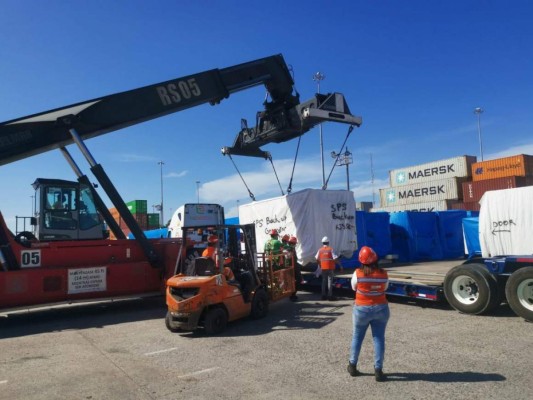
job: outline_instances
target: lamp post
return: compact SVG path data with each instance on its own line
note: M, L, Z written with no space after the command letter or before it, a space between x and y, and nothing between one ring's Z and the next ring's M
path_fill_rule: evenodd
M480 123L480 118L481 114L485 111L480 107L478 107L474 109L474 112L477 116L478 128L478 132L480 151L481 161L483 161L483 152L482 141Z
M320 148L321 157L322 177L322 185L324 188L325 184L325 173L324 164L323 143L323 139L322 124L319 124L319 128ZM320 72L316 72L313 76L313 80L317 82L317 93L320 94L320 82L325 79L325 75Z
M199 205L200 201L199 192L199 187L200 181L196 181L197 191L197 202Z
M352 153L350 153L348 149L347 147L344 153L337 153L333 150L331 153L332 158L336 158L336 165L341 166L345 165L346 167L347 190L350 190L349 179L349 166L353 161Z
M161 227L163 227L165 225L164 220L164 210L163 191L163 165L166 164L162 161L160 161L159 160L158 165L160 165L160 177L161 197L160 209L161 217Z

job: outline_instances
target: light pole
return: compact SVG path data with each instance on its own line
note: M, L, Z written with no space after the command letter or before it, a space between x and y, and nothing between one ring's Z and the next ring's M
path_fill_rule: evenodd
M197 191L197 202L199 205L200 201L199 192L199 187L200 181L196 181Z
M485 111L480 107L478 107L474 109L474 113L477 114L478 124L478 132L480 151L481 161L483 161L483 152L482 141L480 123L480 118L481 114Z
M337 153L333 150L331 153L332 158L336 158L336 165L341 166L345 165L346 167L347 186L347 190L350 190L349 179L349 164L353 163L352 153L350 153L348 149L347 147L344 153Z
M165 225L164 220L164 210L163 191L163 165L166 164L162 161L160 161L159 160L158 165L160 165L160 177L161 197L161 202L160 206L161 220L161 225L159 226L163 227Z
M321 157L322 177L322 185L324 188L325 184L325 175L324 164L323 143L323 139L322 124L319 124L319 128L320 148ZM313 80L317 82L317 93L320 94L320 82L325 79L325 75L320 72L316 72L313 76Z

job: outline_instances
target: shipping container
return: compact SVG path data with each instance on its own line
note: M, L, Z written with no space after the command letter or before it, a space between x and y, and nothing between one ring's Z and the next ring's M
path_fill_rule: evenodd
M133 214L138 214L147 213L148 211L147 200L132 200L134 201L127 202L126 205L129 211Z
M445 200L458 200L462 199L462 183L468 178L448 178L450 179L437 180L410 185L380 189L380 203L381 207L385 207L408 204L414 204L423 202Z
M480 211L480 204L477 202L458 202L451 204L451 210L457 210L476 211Z
M529 186L533 185L533 177L531 176L524 177L520 176L512 176L508 177L498 178L478 181L470 181L462 183L463 189L463 202L479 202L484 193L491 190L498 190Z
M467 178L471 176L472 166L477 160L475 156L464 155L452 158L409 167L392 170L389 173L390 186L394 187L420 183L456 177L463 178Z
M479 162L472 164L472 180L475 181L513 176L533 176L533 156L521 154L514 156Z
M458 201L452 200L441 200L439 201L431 201L419 203L402 205L388 206L389 207L372 208L370 212L399 212L406 211L425 212L442 211L446 211L452 209L452 205Z
M151 229L155 228L160 226L160 214L158 213L148 213L148 228Z

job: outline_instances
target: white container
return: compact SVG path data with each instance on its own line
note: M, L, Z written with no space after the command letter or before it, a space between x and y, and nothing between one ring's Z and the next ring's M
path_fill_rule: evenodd
M448 178L450 179L436 180L410 185L380 189L380 203L381 207L385 207L408 204L413 204L430 201L451 200L457 200L462 199L462 182L469 178Z
M258 252L263 252L264 245L270 238L269 234L272 229L277 229L281 238L284 234L295 235L298 241L296 251L299 262L303 265L316 262L315 255L321 245L321 240L325 235L329 238L331 246L339 257L341 255L350 258L357 247L355 227L355 203L353 192L344 190L327 190L308 189L275 198L250 203L239 207L239 224L255 223L255 228L257 248Z
M433 162L425 164L413 166L392 170L389 173L390 186L394 187L432 181L456 177L470 177L472 170L471 165L476 162L476 157L466 155Z
M419 203L392 206L377 208L372 208L370 212L394 212L409 211L424 212L443 211L450 210L450 204L454 202L453 200L441 200L439 201L431 201Z

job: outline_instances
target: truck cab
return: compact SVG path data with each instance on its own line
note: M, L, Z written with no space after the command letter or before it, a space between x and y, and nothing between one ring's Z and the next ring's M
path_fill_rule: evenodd
M35 237L41 241L67 240L104 239L104 229L103 222L96 208L91 191L87 186L77 182L55 179L38 178L33 184L36 194Z

